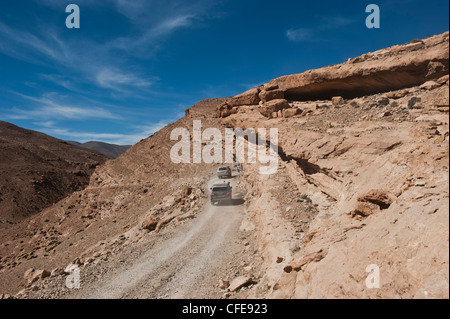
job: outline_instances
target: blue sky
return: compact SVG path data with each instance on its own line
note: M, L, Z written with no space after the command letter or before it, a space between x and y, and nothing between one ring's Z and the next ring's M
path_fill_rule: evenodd
M184 115L184 110L202 99L235 95L277 77L342 62L367 52L444 32L449 26L449 5L447 0L345 1L331 1L197 0L71 0L17 0L0 2L0 120L7 121L28 129L37 130L62 139L82 142L96 140L120 144L133 144ZM67 29L65 7L71 3L78 4L81 12L81 29ZM381 29L366 29L366 6L372 3L379 5L381 12Z

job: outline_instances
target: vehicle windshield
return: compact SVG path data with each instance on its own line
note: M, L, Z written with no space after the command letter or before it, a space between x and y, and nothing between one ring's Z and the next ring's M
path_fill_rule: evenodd
M229 168L225 167L221 167L220 169L219 167L219 171L225 171Z
M218 192L227 191L228 189L227 187L223 186L215 186L217 187L213 187L212 191L214 192Z

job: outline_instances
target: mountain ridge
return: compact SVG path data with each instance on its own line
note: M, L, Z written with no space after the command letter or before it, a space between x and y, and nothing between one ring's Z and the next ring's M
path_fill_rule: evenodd
M111 158L116 158L126 152L132 145L120 145L114 144L98 141L90 141L82 143L74 141L66 141L70 144L74 145L91 150L96 151L102 154Z

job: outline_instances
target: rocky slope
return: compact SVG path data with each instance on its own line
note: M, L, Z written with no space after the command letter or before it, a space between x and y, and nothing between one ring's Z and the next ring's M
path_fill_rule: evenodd
M184 164L174 165L170 158L170 148L177 142L170 140L172 129L178 127L184 127L192 133L192 119L201 119L204 127L222 127L213 116L215 107L227 99L213 99L200 102L186 112L191 114L173 123L146 139L138 143L117 159L107 161L92 174L89 185L83 190L76 192L36 215L1 230L0 235L0 293L14 294L26 286L28 281L24 277L24 273L31 268L52 271L64 268L73 261L91 261L106 258L110 255L113 248L124 243L130 244L141 240L147 233L147 229L152 232L174 222L179 222L193 217L201 208L200 202L206 197L205 180L216 169L217 165L198 165Z
M70 194L87 186L90 177L96 166L105 162L108 158L100 154L70 145L63 141L38 132L27 130L6 122L0 122L0 225L14 223L39 212L43 209L57 202Z

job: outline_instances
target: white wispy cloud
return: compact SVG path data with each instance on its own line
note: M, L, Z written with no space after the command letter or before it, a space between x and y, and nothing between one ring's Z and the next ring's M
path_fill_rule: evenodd
M164 120L162 120L156 123L149 123L142 125L134 125L133 128L136 132L139 132L138 135L147 137L151 135L160 130L166 126L173 121Z
M35 35L28 32L18 30L8 26L0 21L0 51L7 55L29 62L39 63L39 57L42 58L42 57L54 60L60 60L63 54L59 52L46 41L38 36Z
M6 119L47 119L51 120L66 119L76 120L95 119L121 119L119 115L111 113L110 111L100 107L90 106L67 105L64 101L60 101L64 98L54 93L48 93L43 96L38 98L17 93L15 94L26 100L32 101L34 105L30 108L20 108L15 107L9 110L8 115L6 115Z
M38 130L50 136L56 136L61 139L66 140L75 140L78 142L82 143L90 141L101 141L114 144L123 145L128 145L135 144L134 140L135 140L132 136L128 136L123 134L107 133L85 132L76 131L72 131L67 129L59 128L55 128L43 127Z
M108 0L102 1L78 0L77 3L81 9L88 7L101 7L114 8L119 13L123 15L134 28L128 34L119 34L113 39L109 38L102 41L87 37L79 38L63 37L61 30L43 21L32 31L19 29L0 22L0 53L35 64L42 64L55 69L61 74L71 74L77 77L77 80L96 85L101 89L108 89L126 95L134 95L133 90L145 90L158 80L158 76L148 74L135 65L131 69L132 57L136 56L140 58L150 60L161 47L161 43L177 31L191 27L209 15L209 10L219 0L194 0L190 1L172 0ZM59 0L35 0L41 5L45 5L56 11L66 6ZM56 77L52 77L53 82L69 90L75 89L75 85Z
M332 17L321 17L316 19L318 22L317 26L313 27L307 27L293 28L286 30L286 37L292 42L318 42L327 41L326 38L325 31L342 28L349 25L353 24L356 20L351 18L338 16L334 16Z
M108 52L110 48L106 44L96 43L86 39L84 43L76 45L70 41L64 42L51 30L40 30L34 34L7 26L0 21L0 52L10 56L30 63L44 65L56 69L60 74L39 75L40 77L53 82L67 89L77 91L76 86L71 82L65 79L61 74L70 74L79 81L86 83L97 85L102 88L116 90L123 93L132 88L142 89L151 85L158 78L154 76L144 76L130 71L126 65L126 61L122 61L114 55ZM90 47L89 51L81 52L81 47Z
M100 86L104 88L108 88L112 89L121 90L121 87L125 86L140 87L150 87L154 82L148 79L129 73L124 73L119 70L108 68L104 68L98 72L97 77L97 81ZM152 78L156 80L158 78L154 77Z
M332 17L324 17L323 16L321 25L323 30L324 29L338 28L343 27L352 24L356 22L356 20L352 18L339 16L334 16Z
M77 92L78 93L82 93L83 91L78 88L77 87L73 80L70 79L66 76L59 74L39 74L39 79L45 80L71 91Z
M58 127L54 122L34 122L38 130L46 134L57 137L64 140L74 140L81 143L92 141L100 141L120 145L132 145L150 136L164 127L169 123L162 121L161 122L133 127L133 131L128 134L118 133L91 132L71 130L70 129Z
M150 32L150 37L157 38L175 31L176 29L184 27L188 27L192 25L194 19L195 19L196 15L192 14L185 14L177 16L170 17L154 27Z
M2 106L0 110L4 119L18 119L32 121L47 134L74 139L79 141L100 140L118 144L133 144L143 138L147 137L170 122L169 120L130 128L125 135L118 133L113 129L109 132L83 132L75 122L86 120L98 120L106 128L109 122L118 125L130 125L138 116L129 109L106 103L113 98L132 101L145 99L149 101L155 96L160 97L166 95L171 97L178 92L157 91L158 75L148 73L148 64L170 39L177 32L198 26L208 19L215 18L210 10L219 0L132 0L106 0L102 1L76 0L82 11L90 7L113 9L126 18L131 27L118 35L111 34L103 40L87 36L73 36L60 26L55 26L37 17L36 28L26 29L21 25L8 24L4 21L0 21L0 53L36 65L45 66L47 74L42 70L32 79L28 79L26 84L34 89L27 92L48 92L49 84L61 86L65 95L54 93L26 93L30 95L14 93L10 107ZM51 10L62 13L66 5L59 0L34 0L41 5L45 5ZM72 124L72 129L62 126L61 121ZM146 60L145 68L140 62ZM177 114L177 119L184 114Z
M286 31L286 35L289 40L293 42L301 42L317 40L314 37L315 33L313 29L305 28L301 28L297 29L290 29Z

